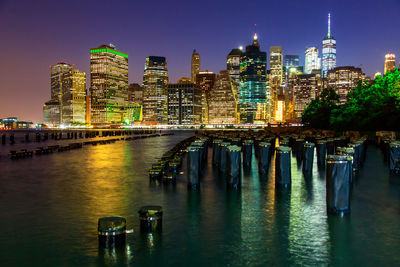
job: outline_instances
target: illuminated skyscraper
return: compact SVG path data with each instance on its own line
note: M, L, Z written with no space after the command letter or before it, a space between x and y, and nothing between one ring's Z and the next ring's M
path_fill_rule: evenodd
M336 93L340 96L340 103L344 105L347 101L347 95L352 89L356 87L359 81L365 78L365 76L360 68L356 68L352 66L345 66L341 67L337 67L329 71L327 77L328 87L335 89Z
M65 125L82 124L86 123L86 73L80 71L76 69L73 69L63 75L62 91L61 104L61 123Z
M72 65L62 62L50 67L51 100L45 103L43 109L43 118L45 124L54 125L64 124L69 125L77 123L86 123L86 74L76 69L74 69Z
M72 65L68 64L64 62L60 62L50 67L50 78L51 96L51 100L45 103L43 108L44 114L44 123L47 124L57 125L61 123L62 117L62 110L61 106L62 98L62 88L63 84L64 74L69 73L73 69Z
M310 47L306 49L305 54L305 61L304 72L307 74L311 74L313 70L320 70L321 68L320 59L318 55L318 48L314 47Z
M270 86L272 87L281 85L283 81L283 60L282 47L278 46L273 46L271 47L270 48Z
M232 85L230 75L228 71L220 71L216 79L215 84L213 89L210 93L209 108L209 124L236 124L236 103L234 98Z
M128 55L115 49L115 46L111 45L102 45L97 48L90 49L90 61L91 83L90 89L91 101L91 124L101 124L120 123L124 121L124 116L125 108L128 104L127 100L128 76Z
M201 120L201 92L196 84L184 80L175 84L168 84L168 124L200 124Z
M196 50L194 50L191 59L191 78L193 83L197 82L196 81L196 76L200 71L200 57L199 53L196 52Z
M231 80L238 83L240 82L240 59L242 51L239 49L232 49L230 53L227 56L227 69L229 73Z
M270 107L271 115L274 121L281 122L284 120L283 111L285 106L281 104L285 102L284 88L280 88L283 82L283 58L282 47L278 46L274 46L270 48L270 73L269 77L270 91Z
M196 77L196 83L198 86L201 92L202 98L201 97L202 111L202 115L201 117L202 123L207 124L209 123L208 118L209 103L210 93L213 90L216 77L216 75L214 72L204 71L203 72L199 72Z
M246 51L242 53L240 60L240 82L239 97L240 121L245 123L264 122L268 119L267 116L269 91L267 93L266 60L266 52L260 51L257 34L254 34L253 43L246 47Z
M289 86L293 88L294 104L294 121L300 121L302 114L309 103L318 96L319 91L322 83L321 78L321 74L319 71L318 73L297 75L292 76L291 82Z
M384 74L386 74L389 70L389 72L393 71L393 70L395 67L395 54L387 54L385 55L385 59Z
M165 57L154 56L150 56L146 58L146 60L143 81L143 88L144 92L143 99L143 118L144 122L149 123L167 123L167 96L168 74L167 65Z
M323 77L326 77L328 71L336 67L336 41L332 35L331 34L331 27L330 14L328 14L328 32L322 42L322 73Z
M61 102L62 91L62 87L64 74L68 73L73 69L72 65L68 64L64 62L60 62L50 67L51 83L51 98L53 101L57 101Z

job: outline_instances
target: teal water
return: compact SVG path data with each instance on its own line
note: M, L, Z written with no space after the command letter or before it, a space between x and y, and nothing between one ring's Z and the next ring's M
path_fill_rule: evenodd
M14 161L0 157L0 266L123 266L127 265L146 266L212 266L275 265L350 266L400 265L400 177L390 175L381 153L373 144L368 146L366 163L353 183L351 201L351 215L341 218L327 215L325 201L325 171L318 168L314 159L313 177L305 178L297 165L296 158L292 156L292 188L285 191L275 189L274 174L274 162L272 162L268 176L260 177L257 170L257 163L254 156L251 170L243 173L241 190L227 191L225 181L212 166L210 148L208 165L205 171L199 192L187 190L185 174L179 176L176 186L149 183L147 172L153 162L176 143L192 134L188 132L179 132L174 135L96 146L87 146L82 149ZM127 218L128 228L135 228L135 233L127 235L127 246L123 249L111 250L99 248L96 234L98 217L119 215ZM143 205L161 205L164 210L162 234L140 234L137 210ZM10 147L0 147L4 153Z

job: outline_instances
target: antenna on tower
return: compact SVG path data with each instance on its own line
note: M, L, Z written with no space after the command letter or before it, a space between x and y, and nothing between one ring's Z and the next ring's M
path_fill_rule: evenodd
M330 33L331 23L331 18L330 20L331 15L332 14L328 13L328 37L332 36L331 35Z
M256 24L254 24L254 32L253 41L257 41L258 39L256 28Z

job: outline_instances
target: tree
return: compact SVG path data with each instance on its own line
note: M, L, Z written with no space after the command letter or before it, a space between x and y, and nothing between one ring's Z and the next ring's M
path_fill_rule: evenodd
M340 130L400 130L400 71L396 67L392 72L388 72L385 76L378 76L372 83L366 80L360 81L356 87L350 91L347 97L347 103L343 105L338 105L338 97L333 89L327 89L323 90L320 97L310 103L305 110L303 116L303 123L315 128L320 128Z
M339 96L334 89L330 88L325 88L327 89L323 89L320 96L314 100L311 101L304 111L302 115L302 120L303 124L310 126L314 128L325 129L330 129L331 127L330 121L331 117L331 113L337 108L337 104L339 100Z

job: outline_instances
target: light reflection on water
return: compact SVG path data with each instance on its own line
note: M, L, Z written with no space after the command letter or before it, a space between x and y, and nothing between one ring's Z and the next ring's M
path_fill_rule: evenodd
M200 191L187 190L185 175L178 175L177 185L163 185L159 183L150 183L147 172L152 163L177 142L191 135L187 132L174 135L98 146L90 146L83 149L17 161L1 159L0 205L0 253L4 266L13 265L67 266L128 265L231 265L235 266L252 265L371 265L400 263L398 235L400 237L399 211L400 187L399 177L389 177L387 168L382 162L381 153L370 146L366 164L355 181L352 194L352 212L350 216L339 218L326 215L324 169L318 169L315 158L312 175L304 176L295 157L291 157L292 187L286 190L275 188L275 163L272 159L268 175L258 175L256 159L253 155L251 170L243 170L242 190L227 190L224 176L211 166L212 150L209 150L208 168L204 169ZM128 228L134 228L136 232L127 235L127 246L122 249L102 249L98 247L96 231L98 217L119 215L127 218ZM140 234L137 212L142 205L163 205L164 214L162 234Z

